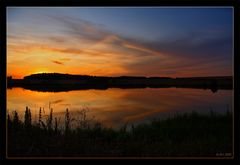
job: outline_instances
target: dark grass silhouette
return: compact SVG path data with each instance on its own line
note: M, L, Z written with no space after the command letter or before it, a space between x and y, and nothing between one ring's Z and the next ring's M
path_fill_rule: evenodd
M33 124L32 122L30 109L27 106L25 113L24 121L19 120L18 113L15 111L12 116L8 115L7 126L8 126L7 143L8 146L7 151L9 157L33 157L37 156L46 157L58 156L65 157L90 157L94 156L101 157L101 156L108 157L114 156L121 157L141 157L146 156L150 157L185 156L189 157L194 156L216 156L217 153L232 153L232 114L228 111L224 114L218 114L211 111L208 115L201 114L194 112L187 114L176 114L174 117L163 120L157 119L145 124L133 125L129 127L126 124L119 129L105 128L100 123L93 120L89 120L86 115L86 108L79 113L80 116L77 121L77 126L73 128L71 124L73 121L68 108L65 114L64 128L60 128L58 118L53 118L52 110L44 123L40 108L38 122Z

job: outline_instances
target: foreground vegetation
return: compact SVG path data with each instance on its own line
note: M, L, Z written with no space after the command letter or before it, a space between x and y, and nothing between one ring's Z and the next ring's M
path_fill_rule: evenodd
M115 129L103 127L100 123L88 119L86 115L86 110L82 110L74 128L72 126L73 121L68 110L66 110L64 128L59 127L59 121L52 116L52 109L45 122L42 118L41 108L39 112L39 119L37 123L32 123L30 108L26 108L24 120L20 121L16 110L12 116L8 115L8 132L7 136L8 148L8 156L20 157L25 156L69 156L67 157L80 156L86 157L89 156L104 156L108 157L115 156L131 157L146 156L152 157L179 156L216 156L217 153L232 153L232 114L228 112L224 114L219 114L211 112L207 115L195 113L176 115L174 117L162 120L154 120L149 123L129 126L125 125L119 129Z

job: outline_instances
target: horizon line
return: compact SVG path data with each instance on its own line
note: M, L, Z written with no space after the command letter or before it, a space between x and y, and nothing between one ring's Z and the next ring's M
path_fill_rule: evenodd
M101 77L110 77L108 78L113 77L136 77L153 78L197 78L214 77L232 77L235 75L218 75L210 76L212 75L206 76L191 76L193 77L189 76L178 77L164 76L152 76L136 75L128 75L112 76L106 76L102 75L100 76L94 75L78 74L65 73L53 72L43 72L39 73L34 73L27 75L26 75L21 78L14 78L13 76L9 75L7 75L7 78L10 77L13 79L25 79L23 78L29 76L33 75L50 74L64 74L69 75L84 76Z

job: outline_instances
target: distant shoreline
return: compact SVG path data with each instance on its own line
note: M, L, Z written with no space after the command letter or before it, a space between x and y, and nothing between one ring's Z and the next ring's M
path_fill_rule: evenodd
M201 77L178 78L162 77L136 77L130 76L112 77L90 76L74 75L54 73L49 74L36 74L24 77L24 79L13 79L10 77L8 77L7 86L9 88L17 87L21 87L27 89L41 91L51 91L55 92L62 91L66 91L84 89L97 89L120 88L144 88L148 87L153 88L165 88L169 87L186 88L190 88L211 89L213 93L220 89L224 89L229 90L233 89L233 80L232 76Z

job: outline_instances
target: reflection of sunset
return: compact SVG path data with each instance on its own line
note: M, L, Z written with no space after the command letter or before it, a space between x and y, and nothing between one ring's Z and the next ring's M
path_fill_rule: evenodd
M104 124L107 126L115 126L127 123L141 122L156 117L162 118L167 117L171 114L191 111L198 111L202 113L209 112L212 107L214 111L225 112L228 105L231 110L232 92L230 91L221 90L216 93L212 93L210 90L194 89L169 88L151 89L119 89L115 88L106 90L82 90L66 92L59 92L55 93L47 92L37 92L26 90L19 88L15 88L7 91L8 95L7 106L9 111L17 110L21 113L23 113L27 105L32 110L33 116L37 115L40 107L45 108L46 114L49 114L48 107L50 102L53 109L54 115L63 117L67 107L74 117L76 112L84 108L89 108L88 117L94 116Z

